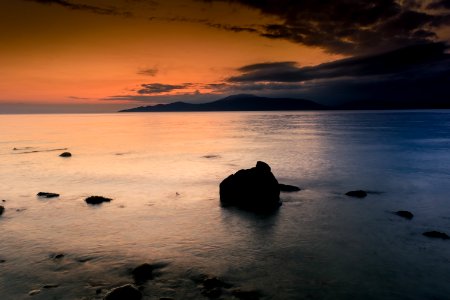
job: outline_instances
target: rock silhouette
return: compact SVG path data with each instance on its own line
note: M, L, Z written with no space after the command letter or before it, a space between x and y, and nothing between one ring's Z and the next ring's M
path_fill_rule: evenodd
M69 152L64 152L59 155L61 157L70 157L73 155Z
M435 231L430 231L428 232L424 232L423 235L427 237L434 238L440 238L445 240L450 239L450 238L446 233Z
M273 174L272 174L270 166L266 163L259 160L254 168L248 169L243 169L229 176L220 183L220 201L223 206L234 206L253 211L266 211L278 208L282 204L279 197L280 193L280 188L277 180Z
M137 288L130 284L126 284L126 285L121 286L114 289L107 293L103 299L106 300L138 300L142 299L142 295L140 291Z
M132 270L131 274L132 273L135 283L140 284L152 279L156 276L155 271L164 267L166 265L164 264L151 264L145 263L141 265L140 265Z
M3 205L2 207L0 204L0 216L3 214L5 209Z
M56 193L42 192L40 192L36 195L40 197L50 198L59 197L60 195Z
M350 191L345 194L345 195L353 197L362 198L366 197L367 196L367 192L366 192L362 190L356 190L354 191Z
M281 192L294 192L302 190L299 187L291 185L283 184L280 183L279 186Z
M87 198L86 197L85 202L92 205L96 205L100 204L104 202L109 202L113 199L100 196L91 196Z
M398 211L393 214L395 214L401 217L411 220L414 216L411 212L407 211Z

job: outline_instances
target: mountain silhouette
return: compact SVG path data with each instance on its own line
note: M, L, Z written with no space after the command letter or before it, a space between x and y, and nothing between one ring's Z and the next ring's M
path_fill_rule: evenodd
M325 106L305 99L281 98L271 98L245 94L241 94L231 96L211 102L197 104L182 102L175 102L167 104L161 104L150 106L143 106L119 111L121 112L176 112L205 111L267 111L300 110L318 110L329 109Z

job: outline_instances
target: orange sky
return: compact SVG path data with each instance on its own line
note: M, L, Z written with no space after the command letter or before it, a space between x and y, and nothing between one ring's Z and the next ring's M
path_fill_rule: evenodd
M134 106L136 102L103 99L113 96L136 94L141 84L162 83L171 85L192 83L189 87L166 93L159 93L151 96L182 94L206 94L212 92L204 84L219 83L225 78L234 74L236 69L243 65L261 62L284 61L294 61L302 65L312 65L335 59L340 56L328 54L318 48L308 47L283 40L272 40L247 32L234 32L211 27L201 23L207 21L213 23L219 18L222 24L242 24L275 21L243 6L223 3L204 3L196 1L172 1L154 5L149 1L114 1L117 7L123 6L123 11L131 12L134 16L104 15L89 11L72 9L59 5L52 5L20 0L16 1L2 1L0 12L0 42L2 46L0 50L0 102L12 104L104 104L106 111L112 102ZM84 1L90 5L101 5L106 1ZM161 98L156 98L147 102L160 103ZM154 70L149 74L141 74L148 69Z
M383 72L386 77L382 79L375 76L380 74L372 60L344 61L335 65L318 65L350 57L362 57L383 53L404 47L427 44L442 51L443 47L429 43L450 42L450 7L445 0L394 0L369 2L359 1L329 1L325 3L309 0L302 1L288 0L266 1L230 0L15 0L0 2L0 113L17 112L76 112L115 111L122 108L177 101L200 102L214 100L230 94L249 93L272 96L312 97L312 100L331 99L337 95L345 100L347 95L353 95L353 99L359 99L370 93L367 87L354 88L354 81L379 83L394 77L388 67ZM425 76L431 68L446 78L433 57L415 59L422 51L413 49L408 51L406 64L425 61L431 64L412 66L407 70L416 68ZM340 92L335 88L343 78L347 80ZM448 58L441 55L439 59L447 64ZM385 84L383 92L393 90ZM297 74L294 81L289 74ZM248 78L257 78L252 82L247 82ZM393 69L404 74L406 70ZM387 57L386 66L392 63ZM382 91L374 86L372 91Z

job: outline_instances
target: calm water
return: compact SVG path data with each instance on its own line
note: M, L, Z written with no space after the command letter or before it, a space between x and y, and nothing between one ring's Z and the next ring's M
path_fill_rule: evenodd
M450 299L450 241L430 239L422 236L423 231L436 230L450 233L450 111L416 112L328 112L168 113L73 115L0 115L0 199L4 199L5 213L0 218L0 264L0 299L96 299L95 290L130 282L129 269L145 262L168 262L160 276L145 285L146 300L169 296L175 299L198 299L202 295L190 277L202 273L218 276L237 287L261 291L266 299ZM301 186L303 191L282 195L283 205L277 214L264 217L219 207L218 186L222 179L239 169L253 167L258 159L268 162L279 182ZM101 195L113 198L112 202L96 207L85 205L84 198L91 195ZM349 198L342 194L353 189L373 191L364 200ZM410 222L391 213L398 210L410 210L416 215ZM59 198L41 200L34 195L40 191L61 193ZM71 158L58 158L61 151L64 147L74 154ZM64 258L55 261L48 256L63 252ZM41 288L41 293L31 297L28 292ZM43 289L45 284L59 284L57 288Z

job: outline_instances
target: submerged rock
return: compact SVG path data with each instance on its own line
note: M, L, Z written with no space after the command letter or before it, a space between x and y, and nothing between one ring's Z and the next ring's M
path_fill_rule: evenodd
M130 284L128 284L115 288L107 293L103 299L106 300L138 300L142 299L142 295L140 291L137 288Z
M35 290L33 290L28 293L29 296L33 296L38 294L42 291L38 289Z
M232 285L225 282L221 280L216 277L211 277L205 276L202 281L202 285L203 287L201 292L203 296L207 297L208 298L219 298L223 293L223 289L227 289L231 287Z
M70 157L73 155L69 152L64 152L59 155L61 157Z
M100 204L104 202L109 202L113 199L100 196L91 196L87 198L86 197L85 202L92 205L96 205Z
M435 231L430 231L428 232L424 232L423 235L427 237L434 238L440 238L445 240L450 239L450 238L446 233Z
M283 184L280 183L279 186L281 192L294 192L302 190L299 187L291 185Z
M245 290L237 289L232 291L232 295L238 299L243 300L259 300L261 297L262 296L260 292L259 291L249 290Z
M366 197L367 196L367 192L366 192L362 190L356 190L354 191L350 191L345 194L345 195L353 197L362 198Z
M396 214L398 216L411 220L414 216L411 212L407 211L398 211L393 214Z
M246 209L256 211L264 211L276 209L282 204L279 197L280 193L280 188L277 180L273 174L272 174L270 166L264 162L258 161L255 168L247 169L242 169L235 173L229 176L220 183L220 200L223 206L235 206Z
M36 195L40 197L50 198L59 197L60 195L56 193L42 192L40 192Z
M3 214L5 209L3 205L2 207L0 204L0 216Z
M158 269L159 268L155 266L147 263L143 263L145 264L140 265L132 270L131 274L132 273L134 280L137 284L141 284L145 282L146 281L153 279L155 277L154 270Z
M58 254L53 253L55 254L51 254L48 256L52 259L56 260L64 258L65 255L62 253L56 253Z

